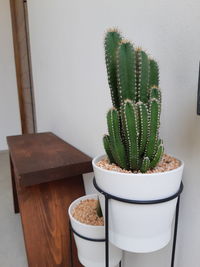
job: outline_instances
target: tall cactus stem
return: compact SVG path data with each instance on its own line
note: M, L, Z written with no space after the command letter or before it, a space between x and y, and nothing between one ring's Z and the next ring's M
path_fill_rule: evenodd
M151 162L149 167L152 169L152 168L157 167L155 166L159 163L163 156L164 152L164 146L161 144L158 148L158 149L152 161Z
M140 134L139 149L140 157L144 153L147 141L148 131L148 110L147 105L141 102L138 102L137 104L138 108L139 122Z
M149 83L149 87L156 86L158 87L159 85L159 69L158 65L156 61L152 59L150 59L150 74Z
M109 87L110 87L112 102L114 107L118 109L120 105L119 94L118 96L117 80L117 76L116 57L116 53L118 46L122 39L122 38L118 30L116 29L111 29L106 33L104 45L105 47L105 57L107 70Z
M117 52L117 72L118 84L120 99L121 103L123 103L123 101L127 99L131 99L133 101L137 100L136 99L136 87L135 66L135 60L136 62L135 56L135 52L133 46L130 42L126 41L122 41L119 46Z
M136 52L137 58L137 95L138 101L142 101L144 103L148 103L149 91L149 83L150 67L149 60L147 54L139 48Z
M110 142L110 139L108 135L104 135L103 140L104 150L105 148L106 153L111 164L115 162L115 161L112 154L112 150Z
M157 146L158 137L158 133L160 121L160 104L158 100L154 98L152 99L150 99L149 112L149 122L148 133L148 137L146 149L145 155L146 155L151 161L154 156L155 148L156 144Z
M110 109L107 115L108 133L109 131L111 149L112 151L112 155L115 161L121 168L125 169L127 168L127 164L126 153L124 145L121 138L120 131L119 119L118 112L115 108L111 108L113 109Z
M154 156L157 152L159 146L162 145L163 145L163 140L162 139L158 139L158 140L154 148L154 154L153 152Z
M124 126L124 130L127 146L128 144L128 156L130 169L134 170L138 168L139 160L139 152L138 137L139 133L138 124L137 110L135 104L130 100L126 100L123 105L122 118Z
M159 101L161 105L161 92L159 88L154 86L150 88L150 99L153 98L155 98L159 100Z

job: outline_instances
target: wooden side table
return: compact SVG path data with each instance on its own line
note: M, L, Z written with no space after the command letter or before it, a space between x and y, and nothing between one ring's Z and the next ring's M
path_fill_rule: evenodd
M85 194L82 178L82 173L87 173L92 171L91 158L65 142L51 132L43 133L14 136L7 137L10 155L10 161L15 212L20 212L29 267L55 267L53 266L67 267L71 267L71 256L73 256L74 267L82 266L77 260L77 255L70 255L69 228L69 224L67 212L68 207L73 200Z

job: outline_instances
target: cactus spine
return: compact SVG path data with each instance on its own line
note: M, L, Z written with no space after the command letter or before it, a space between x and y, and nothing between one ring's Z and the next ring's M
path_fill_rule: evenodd
M146 172L150 169L155 167L162 158L164 151L163 143L159 137L160 116L161 106L161 92L159 88L159 69L156 61L148 57L147 53L140 48L135 49L131 42L124 40L116 29L107 31L105 38L105 54L109 85L113 104L114 107L108 111L107 115L108 135L103 136L103 142L106 153L111 163L115 163L122 168L128 170Z

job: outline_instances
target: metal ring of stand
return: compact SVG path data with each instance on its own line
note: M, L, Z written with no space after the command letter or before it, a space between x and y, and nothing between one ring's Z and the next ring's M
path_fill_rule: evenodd
M72 232L79 237L85 240L95 242L104 242L106 241L105 237L104 239L95 239L86 237L82 235L81 235L74 230L71 225L70 221L69 221L70 237L70 247L71 263L71 267L73 267L73 256L72 241ZM121 267L121 262L120 260L119 267Z

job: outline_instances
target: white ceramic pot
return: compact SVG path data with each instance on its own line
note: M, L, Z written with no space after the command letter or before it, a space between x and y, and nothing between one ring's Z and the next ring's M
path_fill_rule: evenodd
M176 208L177 198L171 200L171 201L159 204L147 205L143 205L123 203L115 200L109 200L109 238L111 243L120 248L127 251L144 253L159 250L168 244L171 238L171 233L172 223ZM95 164L106 156L99 156L93 159L93 166L97 185L104 191L118 197L135 200L155 200L165 198L171 196L177 192L180 186L184 164L180 160L180 167L173 170L161 173L145 174L137 174L123 173L102 169ZM101 195L100 200L103 212L104 214L104 197Z
M81 238L74 234L75 242L77 247L78 255L79 260L81 264L87 267L105 267L105 242L95 242L86 240ZM89 238L98 239L105 239L105 226L94 226L82 223L75 219L72 215L73 210L82 200L91 199L97 199L97 194L92 195L87 195L79 198L73 202L71 204L68 210L70 220L72 227L75 231L81 235ZM122 251L118 248L111 244L110 243L109 248L110 257L109 266L112 267L117 266L122 258Z

